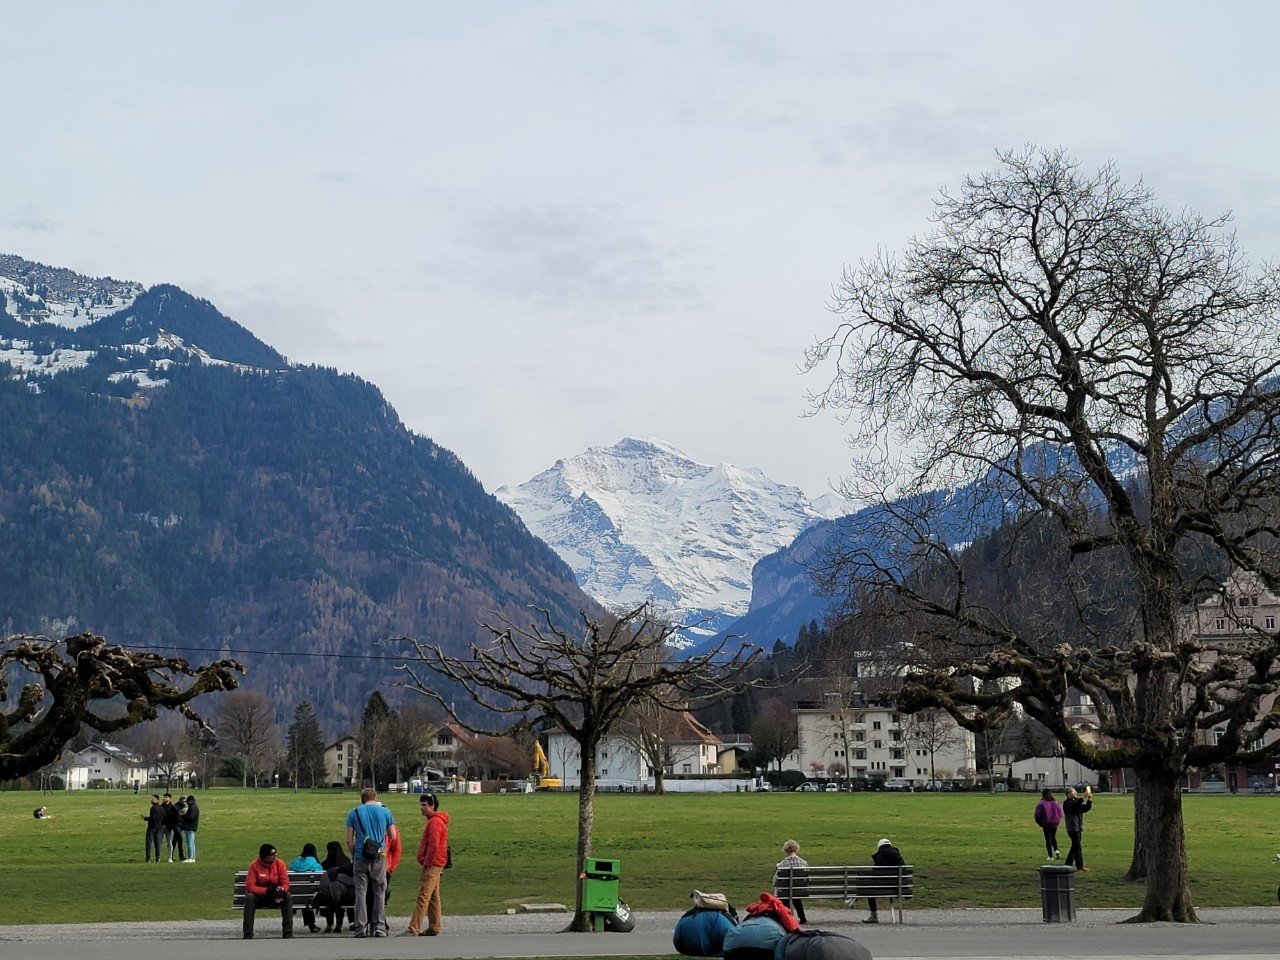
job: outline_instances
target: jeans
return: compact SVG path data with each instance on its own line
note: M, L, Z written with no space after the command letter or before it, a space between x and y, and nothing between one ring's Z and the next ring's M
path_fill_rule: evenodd
M353 870L355 885L355 928L371 936L376 930L385 929L386 860L382 857L374 861L365 860L357 856L353 863Z
M196 830L182 830L182 837L185 843L186 858L192 860L196 858Z
M175 853L181 860L183 857L183 850L181 833L177 827L170 827L165 832L166 845L169 859L173 859Z
M155 862L159 862L161 855L161 847L162 829L146 829L146 852L145 856L147 861L151 861L153 849Z

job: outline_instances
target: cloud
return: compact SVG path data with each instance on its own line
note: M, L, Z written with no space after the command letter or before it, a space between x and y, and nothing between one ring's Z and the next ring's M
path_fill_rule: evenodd
M3 221L5 228L32 233L44 233L53 231L58 228L58 224L52 220L40 214L35 206L28 203L14 209L6 215Z
M966 108L942 110L918 101L907 101L895 105L872 122L839 125L814 139L814 146L823 162L845 165L853 158L872 163L935 162L940 158L953 158L974 152L976 144L991 143L1001 115L995 110ZM991 148L982 147L988 155Z
M647 312L696 309L704 305L704 293L695 281L686 252L656 241L614 209L555 205L538 207L492 208L462 212L457 220L449 251L417 266L422 281L432 288L458 288L487 297L579 313Z

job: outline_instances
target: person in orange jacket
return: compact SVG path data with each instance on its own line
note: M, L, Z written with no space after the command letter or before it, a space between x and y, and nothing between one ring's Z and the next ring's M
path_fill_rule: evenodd
M277 858L275 847L268 843L261 846L258 857L249 865L246 878L243 917L243 939L253 939L255 911L260 907L279 908L282 915L282 937L286 939L292 938L293 912L288 873L284 863Z
M451 815L439 810L439 802L436 794L424 793L420 801L420 809L426 820L416 859L422 868L418 897L407 928L398 936L436 936L441 932L442 918L442 906L440 888L442 872L449 858L448 829ZM427 921L427 929L422 929L424 916Z

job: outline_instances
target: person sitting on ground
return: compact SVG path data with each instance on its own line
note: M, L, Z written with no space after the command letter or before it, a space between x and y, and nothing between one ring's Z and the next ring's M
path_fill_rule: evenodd
M306 843L303 847L300 855L290 862L287 869L292 872L321 873L324 869L317 859L317 847L311 843ZM320 932L320 928L316 922L315 910L311 908L302 908L302 915L304 924L311 933Z
M807 861L799 856L799 846L797 840L789 839L781 846L785 858L777 863L774 879L774 885L786 895L782 897L783 901L793 912L801 924L807 923L802 897L807 890L808 884Z
M335 932L342 933L344 918L354 925L354 878L352 862L338 840L328 842L326 857L321 864L324 871L320 892L316 902L326 920L325 933Z
M40 820L47 820L52 821L56 820L56 817L48 812L46 807L42 806L35 809L33 813L34 818Z
M899 850L894 846L888 838L881 838L878 843L877 848L871 859L874 865L878 867L891 867L904 866L905 862ZM876 897L868 897L870 916L864 919L863 923L878 923L877 902Z
M277 857L275 846L265 842L260 848L258 857L249 865L246 878L243 917L243 939L254 939L254 921L256 909L262 907L280 909L282 917L282 938L292 938L293 911L287 868Z

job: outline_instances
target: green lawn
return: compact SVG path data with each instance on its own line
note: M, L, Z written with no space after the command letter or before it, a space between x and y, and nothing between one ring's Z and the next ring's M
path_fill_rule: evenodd
M682 908L690 888L723 889L737 905L765 890L783 841L794 836L811 864L866 863L879 836L891 837L918 871L917 906L1038 906L1036 867L1043 862L1042 840L1031 816L1035 798L1028 795L944 794L785 794L692 795L601 795L597 801L595 852L621 859L623 896L635 909ZM320 846L343 835L342 820L358 796L354 793L217 790L200 793L202 815L197 864L142 863L146 797L99 791L54 794L0 793L0 840L12 873L0 906L0 923L228 917L232 874L252 860L260 843L270 841L290 860L307 840ZM501 913L508 899L572 902L576 796L532 795L441 796L454 821L450 829L456 867L445 878L446 905L450 913ZM1280 796L1186 797L1185 806L1194 897L1201 906L1274 904L1280 868L1271 866ZM1122 882L1131 843L1131 799L1102 795L1086 821L1086 860L1093 872L1077 877L1077 903L1083 907L1138 905L1142 889ZM415 797L389 796L387 800L410 841L392 911L407 913L408 887L416 882L411 858L422 826ZM30 811L42 803L58 816L57 822L36 822Z

